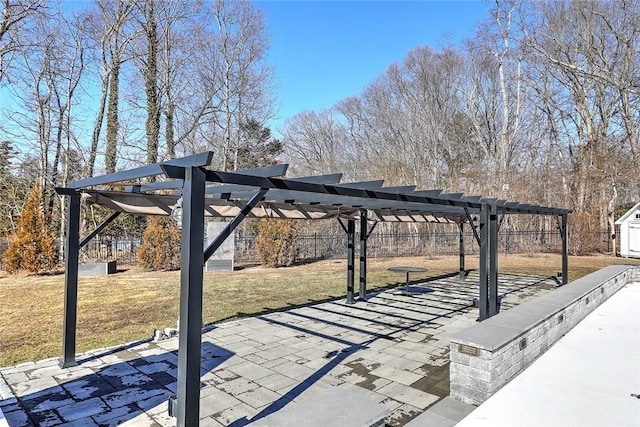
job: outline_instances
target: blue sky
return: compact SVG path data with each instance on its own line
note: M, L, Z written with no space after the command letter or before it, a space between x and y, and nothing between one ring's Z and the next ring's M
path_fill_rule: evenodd
M478 23L488 17L488 11L492 4L481 0L469 1L278 1L264 0L256 3L265 13L271 37L270 64L275 68L276 82L276 96L279 106L279 118L271 123L272 129L280 126L285 119L305 110L318 111L332 106L346 97L359 94L371 82L394 62L401 62L408 51L419 45L426 44L435 48L447 45L457 45L462 40L472 35Z
M276 99L279 109L278 118L268 123L276 138L285 120L305 110L317 111L331 107L344 98L358 94L394 62L401 62L409 50L422 44L437 48L447 45L456 45L472 35L477 25L487 17L493 2L482 0L421 1L363 0L338 1L332 0L313 1L299 0L257 0L256 4L265 12L271 43L268 62L275 68ZM1 103L8 107L13 98L0 87ZM84 5L82 0L63 0L66 6Z

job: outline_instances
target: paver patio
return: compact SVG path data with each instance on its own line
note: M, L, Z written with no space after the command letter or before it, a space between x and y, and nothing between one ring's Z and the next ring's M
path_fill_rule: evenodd
M410 295L404 294L404 286L368 296L368 301L349 305L339 300L215 325L202 335L202 380L200 417L202 426L243 426L326 389L340 387L385 405L390 410L386 425L403 425L449 394L449 335L474 324L479 310L471 305L478 289L478 275L472 275L462 282L454 275L412 282ZM78 357L79 367L59 368L56 358L0 369L0 406L10 426L108 426L121 424L135 426L174 426L176 420L168 415L167 400L176 388L178 339L174 338L158 342L137 342L115 349L89 352ZM502 274L499 283L503 311L535 295L552 291L557 283L549 279ZM349 411L348 407L336 407L335 411Z

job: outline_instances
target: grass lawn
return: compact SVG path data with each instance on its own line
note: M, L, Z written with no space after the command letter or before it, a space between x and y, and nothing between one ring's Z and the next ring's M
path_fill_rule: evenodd
M83 278L79 282L78 337L78 352L117 345L151 337L154 330L168 326L175 327L179 309L179 272L143 272L134 268L111 276ZM344 298L346 285L346 260L326 260L305 265L275 269L259 267L248 267L232 272L205 273L203 317L206 324L337 298ZM64 275L30 276L22 274L12 275L0 272L0 367L61 355L64 282ZM425 277L457 272L458 256L408 257L389 259L370 259L368 265L368 290L396 285L404 280L404 275L387 271L388 267L402 265L423 266L429 269ZM555 275L561 268L561 257L554 254L533 255L500 255L499 266L501 272L548 276ZM569 258L569 279L573 280L608 265L617 263L640 264L640 260L632 260L599 255ZM479 258L467 255L467 268L477 268ZM356 293L358 278L356 270Z

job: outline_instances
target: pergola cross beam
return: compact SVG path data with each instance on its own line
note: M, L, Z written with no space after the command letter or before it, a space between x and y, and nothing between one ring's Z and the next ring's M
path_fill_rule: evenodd
M210 165L213 156L213 152L205 152L181 158L122 171L95 177L68 182L68 188L74 189L78 189L122 182L155 176L163 174L163 166L174 166L183 170L187 167L204 167Z

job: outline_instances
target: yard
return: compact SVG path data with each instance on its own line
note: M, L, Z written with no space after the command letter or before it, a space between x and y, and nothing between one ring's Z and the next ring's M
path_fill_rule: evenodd
M179 309L179 272L143 272L134 268L106 277L80 278L79 290L78 337L78 352L107 347L151 337L154 330L169 326L175 327ZM205 273L203 317L206 324L337 298L344 298L346 283L346 260L326 260L304 265L276 269L249 266L232 272ZM64 274L38 276L12 275L0 272L0 367L57 356L61 354L64 281ZM368 291L396 285L404 280L404 275L387 271L390 266L407 265L428 267L429 271L424 277L456 273L459 261L457 256L370 259L368 265ZM500 272L544 276L556 275L561 268L561 257L555 254L499 256ZM624 263L640 264L640 260L634 260L598 255L569 258L569 281L611 264ZM467 267L477 268L478 258L467 256Z

